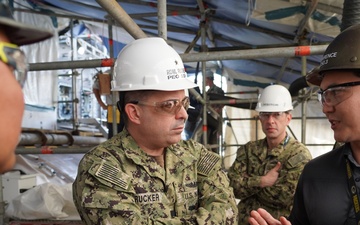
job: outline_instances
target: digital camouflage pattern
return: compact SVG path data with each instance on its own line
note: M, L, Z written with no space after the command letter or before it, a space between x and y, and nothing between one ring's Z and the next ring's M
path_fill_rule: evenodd
M214 84L214 85L210 87L207 91L208 94L216 94L224 96L225 93L224 92L222 89ZM224 106L225 105L219 104L212 104L211 106L215 111L221 115L222 110ZM215 116L214 116L215 118L217 117Z
M248 224L248 218L251 210L255 210L260 207L265 209L275 218L279 218L279 216L289 216L293 202L293 198L299 177L306 163L310 161L312 157L309 151L304 145L293 138L288 136L288 140L284 139L277 148L272 149L268 154L266 139L249 142L238 149L236 158L228 173L230 180L230 185L234 190L235 197L241 200L238 205L239 215L239 224ZM277 162L281 162L282 166L280 170L278 179L272 187L260 188L260 178L275 166Z
M135 225L146 224L167 224L171 225L182 224L236 224L237 214L237 209L234 195L228 179L221 167L220 157L216 154L209 151L201 144L190 141L182 141L166 148L165 168L158 165L153 157L147 155L135 142L125 129L113 138L101 144L85 154L79 165L77 177L73 185L73 195L75 204L82 219L86 224L131 224Z

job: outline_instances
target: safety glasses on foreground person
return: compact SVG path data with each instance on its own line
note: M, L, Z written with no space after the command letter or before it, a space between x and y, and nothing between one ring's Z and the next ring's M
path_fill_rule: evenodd
M152 106L156 108L159 111L165 112L173 115L177 114L183 106L186 111L189 108L190 104L190 102L189 97L186 97L181 100L179 99L171 99L161 102L153 102L135 101L130 102L130 103L135 104L147 106Z
M326 104L328 106L335 106L341 102L351 97L353 93L353 91L352 87L360 85L360 81L355 81L357 82L352 82L339 84L331 86L324 90L320 90L318 93L318 99L322 104L322 105Z
M9 43L4 42L0 42L0 60L9 66L12 67L15 76L21 87L23 87L27 77L28 66L26 58L24 53L17 45Z

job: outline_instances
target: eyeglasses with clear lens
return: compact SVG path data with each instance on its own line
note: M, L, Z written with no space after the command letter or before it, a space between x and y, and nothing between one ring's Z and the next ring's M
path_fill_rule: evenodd
M190 103L189 97L186 97L181 100L179 99L172 99L161 102L154 102L150 103L141 101L133 101L130 103L148 106L153 106L157 109L164 112L174 115L178 113L180 111L181 107L184 107L185 110L188 110Z
M259 115L260 120L267 120L271 117L277 120L281 119L282 115L288 113L286 112L260 112Z
M360 81L355 81L357 82L352 82L339 84L331 86L324 90L320 90L318 93L318 99L322 104L322 105L326 104L328 106L335 106L345 100L351 97L353 93L353 91L351 87L360 85Z
M14 74L21 87L23 87L27 77L28 65L27 60L24 53L17 45L9 43L4 42L0 42L0 60L5 63L9 66L13 68L14 72Z

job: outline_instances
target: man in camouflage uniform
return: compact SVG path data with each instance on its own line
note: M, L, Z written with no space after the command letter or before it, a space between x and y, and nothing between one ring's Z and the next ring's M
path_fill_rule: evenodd
M238 205L239 215L239 225L248 224L249 213L253 210L262 207L276 217L282 215L288 216L292 207L293 199L298 179L306 163L311 160L312 156L308 150L304 145L288 135L286 131L286 126L290 123L292 116L290 112L293 108L290 94L287 89L279 85L272 85L265 88L259 99L256 109L259 113L260 121L262 125L262 129L266 136L266 138L256 141L251 141L238 149L237 156L235 161L229 170L230 185L234 188L235 197L241 199Z
M221 95L224 95L224 91L221 88L214 84L214 74L211 70L207 70L205 75L206 81L206 86L209 86L209 90L208 88L207 93L213 93Z
M111 139L101 144L90 151L84 156L80 163L77 177L73 185L73 195L75 204L82 219L87 224L132 224L136 225L145 224L237 224L237 209L234 195L228 179L221 167L220 159L218 155L209 151L202 145L193 141L181 141L181 135L187 115L186 110L189 105L189 99L185 95L185 89L192 88L197 85L187 79L184 67L179 55L162 38L144 38L133 41L122 50L117 59L114 70L114 78L112 82L112 91L120 91L120 100L118 106L124 115L125 129Z

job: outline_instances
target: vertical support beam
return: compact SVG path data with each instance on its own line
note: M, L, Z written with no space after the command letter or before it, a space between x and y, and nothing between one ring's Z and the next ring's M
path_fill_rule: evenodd
M301 125L302 129L301 130L301 142L305 144L306 142L306 131L307 117L306 119L307 111L307 101L302 101L302 111L301 118L302 116ZM301 74L302 72L302 76L306 76L307 72L307 57L305 56L301 56L302 67ZM300 43L305 45L304 41L302 40Z
M158 10L158 33L159 37L164 38L162 39L167 40L167 13L166 0L158 0L158 6L157 4Z
M206 62L204 59L202 62L201 60L202 69L203 85L202 83L203 97L204 101L205 99L205 103L203 106L203 144L206 146L208 143L208 130L207 117L208 105L206 89L206 81L205 77L206 71ZM206 51L207 48L206 43L206 32L205 21L204 17L203 17L200 24L201 28L200 27L201 33L201 50L202 52Z
M202 66L201 69L203 77L202 87L204 103L203 106L203 124L202 128L203 136L203 144L206 146L208 143L208 137L207 139L208 134L207 115L207 109L208 105L207 101L206 84L205 78L206 68L206 60L197 60L200 61ZM201 16L200 23L200 27L201 47L201 52L207 51L206 40L206 18L204 6L202 0L197 0L198 5Z
M77 102L79 101L75 101L77 95L76 90L76 82L77 76L76 78L77 73L76 69L73 68L72 71L72 83L71 88L72 108L72 113L73 121L72 119L73 126L73 130L77 130L78 128L78 121L77 112ZM77 58L77 39L74 38L73 29L73 20L72 18L70 22L71 40L71 61L74 61L75 58ZM74 44L75 42L75 46Z
M2 176L0 173L0 225L4 225L5 223L5 204L3 196L3 189L2 180Z
M294 39L294 43L296 43L301 42L300 38L301 38L304 31L305 31L306 25L311 16L316 9L316 8L318 4L318 0L313 0L309 2L311 3L307 3L308 8L304 17L300 22L297 31L296 36ZM279 74L277 77L277 78L278 83L281 79L285 71L285 67L286 68L289 61L289 58L286 59L285 58L281 69L280 70Z
M117 103L116 105L118 98L118 92L111 92L112 103L112 107L113 123L112 122L113 135L117 134L118 133L117 126ZM108 32L109 40L108 38L109 44L109 50L110 58L114 58L114 54L113 37L113 32L112 28L113 23L113 19L110 17L108 20ZM114 68L115 67L111 66L110 74L111 78L111 80L113 79L114 69Z

